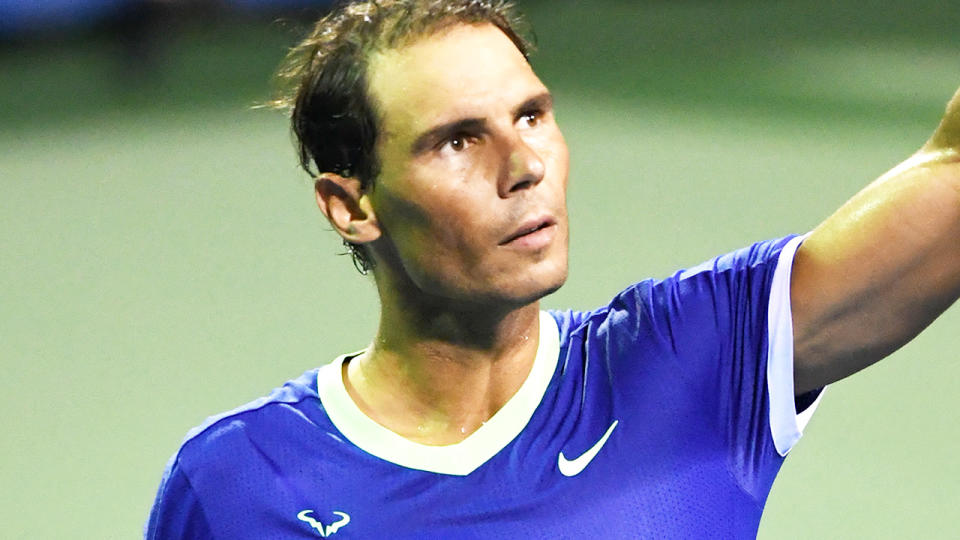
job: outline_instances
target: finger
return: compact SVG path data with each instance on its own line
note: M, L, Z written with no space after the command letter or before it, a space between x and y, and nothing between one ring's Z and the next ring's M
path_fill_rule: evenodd
M948 104L945 114L938 128L926 145L928 149L934 149L938 150L951 149L960 151L960 90L958 90Z

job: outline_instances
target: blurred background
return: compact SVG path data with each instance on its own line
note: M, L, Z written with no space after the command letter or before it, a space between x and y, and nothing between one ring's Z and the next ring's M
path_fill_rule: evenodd
M297 169L284 116L251 107L270 97L270 75L286 50L325 7L323 1L267 0L0 0L0 405L5 413L0 448L0 536L7 538L137 538L148 512L165 463L188 429L214 413L235 407L344 352L365 346L375 330L377 303L371 281L356 274L313 202L309 179ZM862 186L913 152L935 127L946 102L960 83L960 9L939 0L853 0L768 2L526 0L519 2L533 24L540 47L533 64L552 90L573 157L569 203L573 230L570 280L545 306L591 308L606 303L618 290L644 277L658 277L760 239L809 230ZM956 382L960 377L960 310L954 307L913 343L879 365L833 386L774 486L760 531L760 538L957 538L954 514L960 503Z

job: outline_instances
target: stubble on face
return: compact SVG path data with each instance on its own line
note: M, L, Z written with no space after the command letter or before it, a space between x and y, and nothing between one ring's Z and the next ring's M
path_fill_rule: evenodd
M377 280L383 297L384 287L440 303L521 305L532 302L559 288L566 279L568 231L565 198L568 168L568 150L554 119L551 96L512 42L493 25L457 25L398 49L373 54L369 70L369 90L381 118L381 135L377 148L381 161L381 173L369 195L382 235L371 247L378 263ZM523 235L531 224L539 229Z

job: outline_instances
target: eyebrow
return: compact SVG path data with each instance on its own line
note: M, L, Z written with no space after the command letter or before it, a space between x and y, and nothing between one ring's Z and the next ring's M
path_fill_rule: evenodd
M518 107L514 109L513 114L516 117L527 111L533 110L550 111L553 107L553 96L548 90L542 93L528 99Z
M431 128L417 137L411 146L411 152L415 155L423 152L438 142L460 133L484 131L488 122L482 118L461 118ZM548 90L526 100L512 111L513 116L517 117L527 111L534 110L548 111L552 109L554 99Z
M464 118L445 123L430 129L416 138L410 149L414 155L419 154L431 147L436 143L459 133L466 132L474 132L483 130L486 126L486 121L480 118Z

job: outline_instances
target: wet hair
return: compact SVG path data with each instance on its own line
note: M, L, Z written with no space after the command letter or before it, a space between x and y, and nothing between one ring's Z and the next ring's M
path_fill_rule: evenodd
M532 44L524 35L527 29L511 2L504 0L370 0L340 3L316 23L309 35L289 52L276 75L278 93L270 105L289 111L292 130L301 168L314 177L327 172L358 179L362 189L372 189L381 166L376 151L380 121L368 91L367 72L372 52L395 49L458 24L493 24L503 32L527 58ZM344 241L357 269L365 275L372 267L372 259L363 247Z

